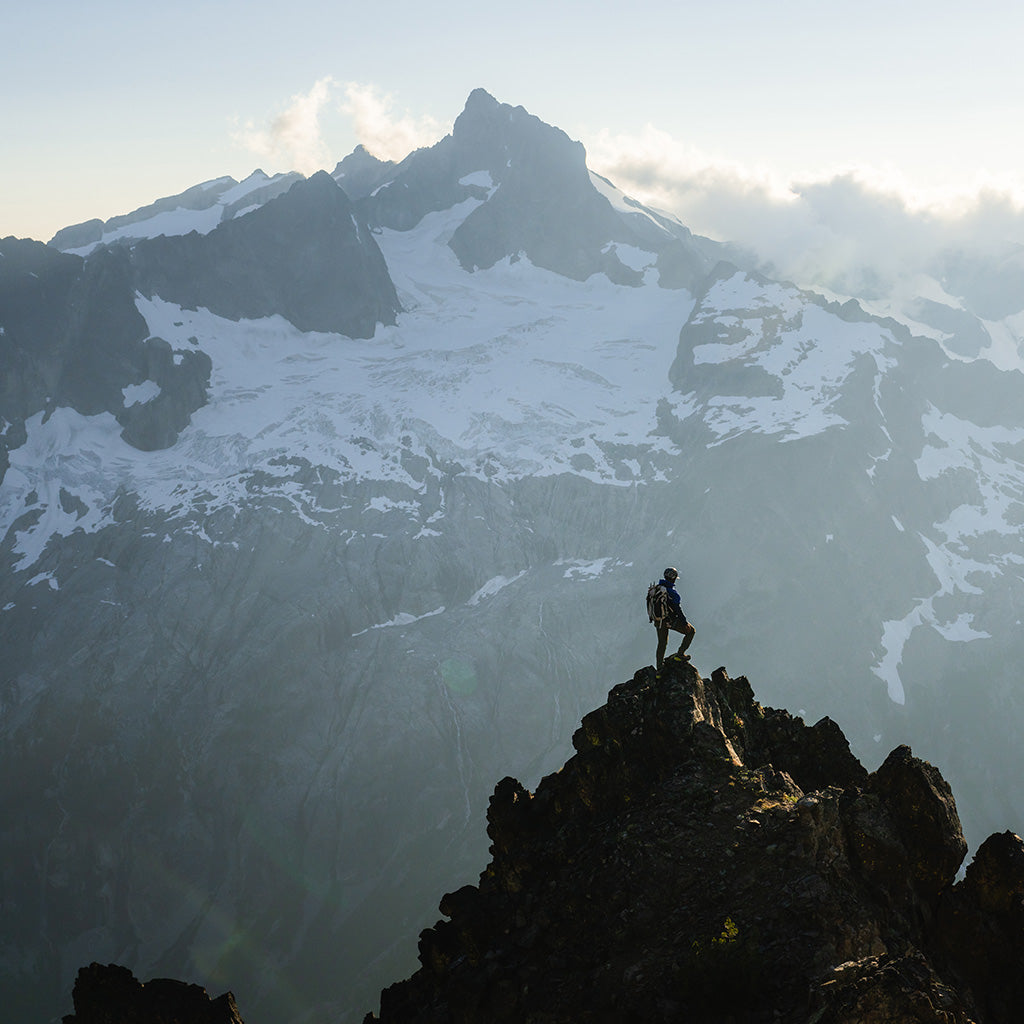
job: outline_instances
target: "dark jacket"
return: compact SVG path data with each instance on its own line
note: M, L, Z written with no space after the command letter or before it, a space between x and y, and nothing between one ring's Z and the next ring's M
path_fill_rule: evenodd
M671 603L675 612L681 611L681 599L679 594L674 588L674 581L668 581L662 578L658 584L665 588Z

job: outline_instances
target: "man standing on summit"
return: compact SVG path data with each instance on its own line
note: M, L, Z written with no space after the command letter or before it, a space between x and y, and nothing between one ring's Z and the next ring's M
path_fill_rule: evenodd
M662 669L669 631L673 630L683 633L684 637L679 649L674 656L689 659L685 652L692 642L696 630L688 621L681 608L681 599L674 586L679 574L675 568L669 567L664 570L663 578L655 585L651 587L648 593L648 605L649 617L656 627L658 640L656 656L656 667L658 671Z

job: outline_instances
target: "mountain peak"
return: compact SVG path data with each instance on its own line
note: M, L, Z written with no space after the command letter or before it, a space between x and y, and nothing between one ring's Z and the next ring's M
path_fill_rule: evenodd
M314 184L318 187L325 188L329 185L332 189L337 189L337 183L326 170L321 169L312 174L305 180L308 186ZM302 181L295 184L301 185ZM296 187L292 186L293 190Z
M516 166L516 158L524 144L546 150L551 147L572 149L573 159L585 165L585 151L582 144L573 140L562 130L545 122L522 107L500 102L484 89L478 88L471 93L453 127L452 138L462 145L487 146L488 169L498 173L506 166Z
M372 154L360 143L352 152L336 165L332 175L348 196L354 201L368 196L394 173L395 165L393 161L382 161Z
M490 110L497 109L500 105L498 101L485 89L481 87L477 87L472 91L468 97L464 108L464 112L474 112L478 110Z

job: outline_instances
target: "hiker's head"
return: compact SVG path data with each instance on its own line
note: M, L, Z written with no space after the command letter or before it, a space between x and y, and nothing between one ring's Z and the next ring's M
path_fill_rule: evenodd
M678 572L675 568L669 567L664 570L663 577L667 582L674 582L678 577Z

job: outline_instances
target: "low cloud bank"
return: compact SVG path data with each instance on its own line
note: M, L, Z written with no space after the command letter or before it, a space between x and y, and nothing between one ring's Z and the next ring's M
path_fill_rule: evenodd
M1007 182L982 182L960 193L916 192L894 175L866 167L846 170L815 180L780 183L762 170L723 161L681 143L651 126L637 136L600 135L587 141L589 164L629 195L645 203L674 213L695 232L723 241L731 241L751 251L768 271L801 284L826 287L841 293L874 297L891 292L899 282L926 272L937 277L954 256L1000 262L1024 245L1024 189Z

